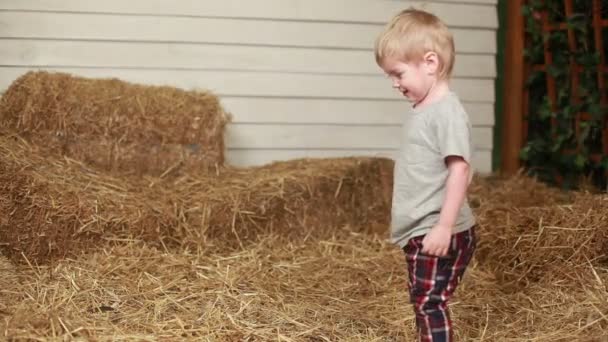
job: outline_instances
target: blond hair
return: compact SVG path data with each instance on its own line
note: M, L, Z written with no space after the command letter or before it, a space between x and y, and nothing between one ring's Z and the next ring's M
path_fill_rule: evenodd
M376 62L380 65L385 58L390 57L401 59L406 62L420 62L427 52L434 52L438 55L439 63L438 77L441 79L448 79L451 75L455 59L455 53L453 37L445 24L437 17L430 13L412 8L410 8L401 12L390 21L377 39L375 45L375 52Z

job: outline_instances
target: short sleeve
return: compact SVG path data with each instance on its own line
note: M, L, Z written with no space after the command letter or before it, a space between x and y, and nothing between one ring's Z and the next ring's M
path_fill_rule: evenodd
M464 109L456 107L451 110L447 110L437 113L433 121L437 148L444 159L449 156L461 156L467 163L471 164L472 154L471 129L467 115Z

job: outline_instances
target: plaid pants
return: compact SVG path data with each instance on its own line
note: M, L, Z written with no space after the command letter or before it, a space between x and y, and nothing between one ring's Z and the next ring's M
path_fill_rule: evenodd
M436 342L453 341L453 330L447 303L453 294L473 255L476 246L475 227L453 235L447 256L441 257L421 253L423 236L411 238L404 248L408 267L410 299L414 307L418 334L421 342Z

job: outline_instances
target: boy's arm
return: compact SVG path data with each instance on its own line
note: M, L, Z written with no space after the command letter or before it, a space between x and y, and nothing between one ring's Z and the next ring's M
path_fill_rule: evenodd
M423 247L421 252L438 256L443 256L447 255L451 239L452 231L454 225L461 207L466 197L470 177L470 166L461 156L447 156L445 160L448 170L448 177L446 183L446 193L440 215L439 221L424 238L422 242Z
M456 222L457 217L466 197L469 180L470 169L469 165L462 157L456 156L450 156L445 158L448 169L448 177L446 183L446 193L440 215L438 225L452 228Z

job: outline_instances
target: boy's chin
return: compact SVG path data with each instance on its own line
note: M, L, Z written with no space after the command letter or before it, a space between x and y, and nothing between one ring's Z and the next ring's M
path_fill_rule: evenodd
M404 98L409 102L413 104L415 104L417 101L418 100L410 96L403 94Z

